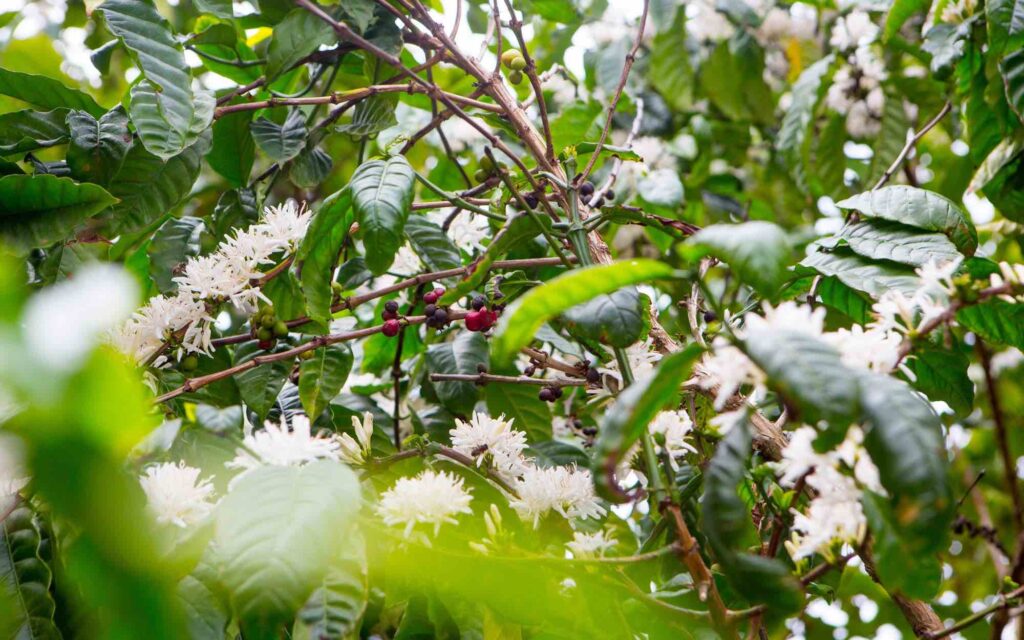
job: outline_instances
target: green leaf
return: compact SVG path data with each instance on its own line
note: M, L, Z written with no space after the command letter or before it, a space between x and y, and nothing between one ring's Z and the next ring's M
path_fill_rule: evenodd
M533 459L539 467L549 467L573 465L579 467L588 467L591 462L590 457L585 450L573 444L557 440L546 440L528 446L528 453L533 454Z
M200 249L199 237L204 227L203 219L194 217L170 218L157 229L150 242L147 250L150 260L150 274L158 289L163 293L174 292L177 288L172 278L180 274L180 269L189 258L198 255Z
M567 147L575 145L585 140L593 140L598 138L600 134L600 127L599 120L603 112L600 104L594 100L586 102L575 102L560 110L558 115L550 121L555 152L560 152Z
M972 224L951 200L931 191L903 185L894 185L862 193L838 202L837 206L843 209L859 211L864 216L890 220L931 231L937 231L947 235L965 256L972 256L977 247L977 233Z
M670 27L656 34L652 43L652 50L650 56L650 69L647 77L654 87L673 108L680 110L689 109L693 98L694 74L688 54L685 9L675 7Z
M1024 34L1024 0L987 0L985 4L986 16L986 23L991 56L996 57L1001 56L1012 39Z
M1011 108L1021 122L1024 122L1024 47L1021 47L1006 56L999 62L999 69L1003 79L1007 99Z
M786 400L801 421L811 424L824 420L838 427L849 425L858 415L858 389L854 372L843 365L837 350L814 336L795 330L776 330L758 327L749 329L740 346L767 376L769 387L775 390Z
M264 73L269 83L323 45L329 44L336 41L334 31L328 23L303 8L296 8L274 27L272 37L267 52L267 62Z
M361 505L359 482L351 470L335 460L314 461L301 467L264 466L248 472L237 480L231 491L222 500L216 512L213 544L217 545L222 564L221 579L231 595L231 605L242 624L243 632L250 638L250 630L267 630L291 619L317 587L322 586L329 573L332 562L344 545L352 545L355 517ZM252 631L252 637L267 637Z
M677 172L672 169L665 168L654 170L639 180L636 190L644 202L657 210L670 213L676 209L683 203L684 195L684 187Z
M198 404L195 408L196 422L203 428L216 434L228 434L240 432L243 425L243 414L241 406L232 406L221 409L207 404Z
M671 354L660 361L652 374L631 384L620 394L601 420L592 469L596 488L603 497L618 502L622 501L621 492L611 485L610 470L614 470L622 457L643 434L656 415L663 410L678 406L682 385L690 376L694 365L704 350L698 345L693 343L683 350Z
M280 125L262 116L251 123L252 136L260 150L276 162L281 163L285 162L296 156L305 146L307 131L304 117L300 111L296 110L290 112L284 124Z
M688 244L700 246L707 253L729 264L736 275L766 297L773 297L786 277L786 269L792 250L792 246L784 230L772 223L761 221L751 221L735 225L721 224L706 227L693 236Z
M762 123L770 122L773 115L773 102L770 90L764 82L764 51L746 31L737 31L736 35L725 41L720 42L700 68L700 83L712 103L731 120L751 120Z
M398 102L398 94L379 94L361 101L356 105L350 122L339 125L334 129L340 133L345 133L355 138L362 138L372 136L399 123L394 113Z
M210 166L233 186L239 188L247 186L254 160L255 146L250 127L252 121L253 111L239 111L224 115L217 120L212 129L212 146L206 158Z
M539 443L552 437L552 418L548 403L539 399L538 394L539 388L532 385L510 384L496 384L485 386L484 393L488 413L495 416L502 414L514 421L514 427L525 432L530 443Z
M985 158L974 173L967 188L967 192L976 192L984 188L1011 162L1024 150L1024 135L1017 135L1000 141Z
M942 581L942 567L936 555L922 554L907 539L891 506L885 498L868 490L862 498L865 515L872 533L872 551L880 580L887 590L899 592L908 596L930 600L936 596Z
M218 17L225 18L233 18L233 8L230 0L193 0L194 5L198 11L212 14Z
M703 531L730 585L752 604L770 604L772 610L782 614L799 610L803 599L798 583L793 579L785 565L777 559L752 554L745 551L758 538L751 521L749 510L740 495L739 485L745 482L745 466L751 450L750 427L745 419L741 424L735 425L718 445L704 476L705 491L701 501Z
M111 193L122 201L112 208L111 226L114 231L120 233L136 231L146 227L161 216L171 211L188 196L199 174L204 151L199 143L164 161L150 153L142 145L133 145L129 150L120 169L109 186Z
M975 305L967 306L958 310L956 316L957 322L967 329L975 333L988 342L1013 346L1024 350L1024 304L1012 303L997 299L991 299Z
M466 374L478 374L478 366L489 367L487 341L482 334L463 331L458 333L452 341L429 346L426 353L426 368L431 373ZM442 405L454 413L466 417L471 413L479 395L479 388L471 382L451 381L432 382L432 384Z
M359 236L367 247L372 248L365 256L368 268L376 275L384 274L391 265L398 250L404 242L404 230L413 199L414 173L412 168L403 156L394 156L385 160L375 160L364 163L357 168L350 182L356 219L359 223Z
M579 21L581 16L579 10L573 0L526 0L524 3L524 9L531 15L537 15L547 20L565 24L573 24Z
M845 119L841 116L833 115L810 143L810 159L806 162L806 166L798 170L798 175L805 175L810 184L811 194L824 195L837 198L848 193L844 183L847 164L844 148L847 138Z
M968 376L969 360L962 352L933 348L919 348L914 351L914 357L909 361L909 365L914 374L913 385L933 401L945 401L958 416L965 417L972 412L975 396L974 385Z
M69 112L65 109L57 109L47 112L42 112L27 110L0 114L0 155L11 155L62 144L67 141L68 135L66 120Z
M332 280L335 264L351 224L351 190L346 187L327 198L314 214L307 232L296 253L296 262L301 264L300 281L310 317L322 323L328 323L331 317L331 303L333 299Z
M575 306L565 311L563 317L572 332L588 340L598 341L613 347L627 347L641 338L646 328L646 319L640 296L635 287L627 287L608 294L602 294L580 305Z
M358 630L360 620L367 606L368 592L367 564L362 545L348 544L341 555L332 561L323 580L298 613L297 618L308 630L309 637L319 640L343 640Z
M299 396L308 416L313 420L327 407L330 402L341 390L351 371L353 363L353 356L349 347L343 343L338 343L314 351L310 359L301 361L299 371Z
M911 125L903 105L903 94L892 86L885 86L885 100L880 125L880 131L872 144L873 154L871 161L871 167L868 173L871 182L877 181L892 164L902 151Z
M601 146L600 157L609 156L632 162L643 162L643 159L634 149L621 146L606 144ZM597 149L597 142L582 142L575 146L577 156L591 155Z
M830 247L843 244L862 257L877 260L888 260L914 266L921 266L933 260L940 264L946 262L958 260L963 258L955 246L944 234L923 232L919 229L883 219L867 219L845 226L836 236L819 242L819 246Z
M520 349L530 343L536 333L545 322L572 307L587 301L599 295L610 293L626 286L674 276L675 270L665 263L643 259L620 261L612 264L588 267L567 272L531 290L517 300L503 314L493 337L492 344L493 359L500 365L509 362Z
M945 550L955 507L948 476L949 470L940 419L928 402L903 382L882 374L864 374L860 381L860 399L865 425L864 445L878 469L882 485L889 495L894 519L914 556L932 554ZM905 589L910 585L898 585Z
M222 638L231 619L230 611L215 589L219 586L205 574L200 576L190 574L181 579L177 588L177 595L185 610L190 638Z
M326 179L330 172L333 164L330 156L320 147L306 148L296 156L291 163L288 175L290 181L298 187L311 188L317 186Z
M0 201L4 205L0 210L0 238L15 247L26 250L51 244L68 236L78 224L102 211L115 202L115 198L100 186L87 183L77 183L68 178L42 174L38 175L10 175L0 178Z
M212 121L214 104L213 96L206 92L193 93L191 83L192 79L181 44L176 40L169 24L157 11L151 0L107 0L98 8L103 14L110 29L123 43L139 66L145 79L132 87L129 111L141 141L149 152L166 161L191 146Z
M783 118L776 145L791 169L801 166L804 149L813 120L814 113L820 99L825 79L831 70L835 56L830 54L803 70L792 88L792 100Z
M28 640L61 639L61 634L53 620L55 604L50 592L52 574L50 569L40 556L40 534L33 520L33 513L28 507L20 506L13 509L0 523L0 595L9 590L13 591L11 599L14 605L10 622L13 626L10 638L23 638ZM9 497L5 500L0 500L0 507L7 513L7 501L16 498Z
M888 290L895 290L910 294L918 289L920 281L911 267L889 262L875 262L852 253L848 248L840 247L830 251L822 250L811 250L800 266L825 276L833 276L850 288L878 297Z
M887 41L892 37L897 34L900 28L909 18L915 14L927 11L931 4L931 0L894 0L886 17L883 32L883 41Z
M420 215L413 215L406 220L405 232L412 247L423 262L432 271L438 271L462 267L461 254L439 225Z
M291 370L292 362L288 360L280 360L264 364L259 364L234 376L244 403L262 418L266 416L274 404ZM234 360L235 366L245 363L260 355L265 355L267 352L259 348L257 341L253 340L241 344L235 349Z
M95 117L99 117L107 110L102 107L89 95L77 89L69 88L57 80L46 76L26 73L0 68L0 95L4 95L20 100L40 109L47 110L65 108L85 111Z
M102 115L98 121L86 111L71 111L67 118L67 124L70 131L70 143L67 154L67 161L74 177L80 180L88 180L105 186L112 180L121 167L132 141L132 135L128 128L128 117L121 109L116 109Z
M866 324L871 320L870 312L871 302L867 297L844 284L836 276L828 276L821 279L817 292L823 304L841 312L859 324Z

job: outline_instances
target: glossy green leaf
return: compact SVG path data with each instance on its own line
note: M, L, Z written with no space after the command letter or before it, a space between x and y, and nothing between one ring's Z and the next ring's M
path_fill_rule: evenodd
M538 398L539 387L531 385L511 384L492 384L485 387L484 394L488 412L494 416L503 414L508 418L514 420L513 427L526 433L530 443L538 443L548 440L552 437L552 419L549 404Z
M705 491L701 500L703 531L730 585L752 604L770 604L773 611L790 612L798 610L803 600L799 585L781 561L746 552L752 542L758 541L757 533L752 524L748 507L740 496L738 487L745 481L745 468L751 449L750 427L745 419L741 424L734 425L723 441L719 443L704 476Z
M9 637L30 640L58 640L62 637L53 620L56 606L50 592L53 573L40 556L40 534L33 520L33 512L26 506L18 506L8 513L8 498L0 501L5 517L0 523L0 596L9 591L12 596L13 608L11 622L14 629Z
M367 564L362 544L350 544L338 557L332 561L325 577L297 614L297 621L306 627L310 638L321 640L343 640L358 631L360 620L367 606L368 593Z
M942 567L936 555L920 552L906 535L888 499L868 490L861 500L872 535L872 551L879 576L887 590L897 591L906 596L930 600L936 596L942 581Z
M858 389L854 373L843 364L836 349L812 335L795 330L778 331L768 328L756 327L748 330L741 347L767 376L769 387L778 392L791 407L799 420L811 424L824 420L836 426L846 426L856 419L858 411Z
M507 363L523 347L529 344L542 324L570 308L602 294L610 293L626 286L674 276L676 271L667 264L643 259L619 261L615 263L578 269L563 274L529 291L505 311L495 331L492 347L493 358L498 363Z
M926 12L931 5L931 0L894 0L891 5L885 21L883 33L883 40L887 40L896 35L904 23L912 16L917 13Z
M975 333L988 342L1013 346L1024 350L1024 304L1013 303L998 299L991 299L975 305L967 306L958 310L956 316L957 322L967 329Z
M335 264L352 222L351 203L351 190L347 187L327 197L314 214L308 230L297 251L296 260L301 265L300 282L310 317L322 323L327 323L331 316L331 303L333 299L332 281Z
M1003 57L999 64L999 69L1002 77L1007 99L1011 108L1020 120L1024 123L1024 46Z
M933 400L946 402L958 416L965 417L970 414L973 408L975 396L974 385L968 375L969 360L962 352L950 350L933 348L917 348L908 364L914 374L913 386Z
M962 255L948 238L940 233L930 233L895 222L881 219L866 219L846 226L836 235L818 243L824 247L843 245L847 246L858 255L874 260L888 260L917 267L934 260L938 264L962 259Z
M764 80L764 52L750 34L739 30L733 37L718 44L701 67L699 77L700 84L713 104L731 120L769 122L773 114L771 92Z
M296 110L290 112L284 124L280 125L262 116L251 123L252 136L260 150L276 162L281 163L291 159L300 153L305 146L307 131L304 118L301 112Z
M122 110L116 109L102 115L98 120L85 111L71 111L67 118L67 123L70 133L70 142L67 154L67 161L74 177L80 180L86 180L103 185L109 184L121 167L132 141L132 135L128 128L128 117Z
M882 113L879 132L871 144L873 152L870 168L868 173L869 181L873 183L880 179L885 172L893 163L902 151L911 125L910 120L903 105L903 94L894 87L885 87L885 100Z
M800 164L804 148L813 120L814 112L821 96L823 86L834 62L834 54L825 57L803 70L793 86L791 102L784 115L777 139L776 146L792 169Z
M273 406L291 370L292 362L287 360L279 360L265 364L260 364L235 375L234 378L245 404L260 416L265 417ZM235 349L234 364L238 365L249 361L258 356L268 353L259 348L257 341L253 340L241 344Z
M841 209L856 210L865 216L890 220L931 231L937 231L947 235L964 255L971 256L977 247L977 233L972 224L952 201L934 192L904 185L896 185L862 193L836 203Z
M314 418L320 415L330 402L341 390L351 371L353 363L353 356L350 348L343 342L314 350L314 357L301 361L299 371L299 396L308 416Z
M489 363L487 341L480 333L461 331L451 341L433 345L428 348L426 354L426 368L431 373L466 374L477 375L479 366L488 367ZM454 413L464 416L470 415L479 395L479 388L473 382L450 381L432 382L439 399L444 406Z
M734 225L720 224L706 227L693 236L688 244L700 246L709 254L727 263L741 280L751 285L764 296L772 297L787 275L786 270L792 251L792 246L784 230L774 224L761 221L752 221Z
M142 143L150 153L165 160L177 155L194 143L212 121L214 101L210 93L193 91L191 75L180 43L176 40L169 24L158 12L151 0L106 0L99 8L112 32L121 40L139 66L145 79L132 87L129 111Z
M274 26L273 35L267 51L267 63L265 69L265 77L271 82L322 45L333 43L336 39L333 29L328 23L303 8L295 8L279 23Z
M643 434L649 424L660 411L678 406L682 385L690 376L694 365L704 350L698 345L692 344L685 349L674 353L662 359L651 375L636 381L622 392L601 419L592 470L596 488L604 498L621 502L621 492L611 485L610 471L616 468L621 458Z
M432 271L438 271L462 267L461 255L451 240L445 233L440 226L421 215L412 215L406 220L405 231L411 245L424 264Z
M360 101L353 111L351 120L336 127L336 132L345 133L357 139L374 135L399 123L394 113L399 100L397 94L380 94Z
M56 109L48 112L26 110L0 114L0 155L13 155L62 144L68 140L68 131L65 123L69 112L65 109Z
M608 294L602 294L580 305L574 306L564 312L563 319L572 332L586 339L600 342L613 347L627 347L641 338L646 328L646 319L641 296L635 287L627 287Z
M988 35L988 41L992 54L996 56L1002 55L1011 40L1024 34L1024 0L988 0L985 4L985 12Z
M77 89L68 87L59 81L46 76L26 73L0 68L0 94L20 100L42 110L50 110L64 108L84 111L98 118L107 110L102 107L89 95Z
M595 101L580 102L572 104L561 110L551 121L552 136L556 152L560 152L567 147L575 145L587 140L597 139L600 134L599 120L602 115L601 105Z
M110 192L122 201L111 210L111 227L117 232L131 232L144 228L163 215L171 211L188 196L200 172L204 150L198 142L176 156L170 158L165 161L150 153L141 145L133 145L109 186Z
M0 200L4 205L0 210L0 235L6 243L21 249L46 246L71 234L75 227L88 218L97 214L116 202L115 198L100 186L87 183L77 183L68 178L45 175L9 175L0 178Z
M817 293L823 304L839 311L858 323L867 324L871 318L870 314L871 302L868 297L844 284L836 276L828 276L822 278L818 286Z
M245 187L248 183L255 156L255 146L250 127L254 111L239 111L219 117L212 128L212 146L205 158L210 166L234 187Z
M414 173L412 168L403 156L396 156L383 160L372 160L359 166L350 182L356 219L360 223L359 236L370 250L365 256L368 268L376 275L384 274L391 265L398 250L404 242L404 230L413 198Z
M311 188L320 184L329 176L332 168L333 162L329 154L319 147L314 147L303 149L291 162L288 174L289 180L298 187Z
M857 255L845 247L839 247L831 251L811 249L808 256L800 263L801 267L824 276L834 276L845 285L857 291L863 292L875 297L881 296L886 290L895 290L910 294L919 287L920 281L911 267L889 262L876 262Z
M343 545L352 543L353 520L361 505L359 483L354 473L341 463L331 460L319 460L300 467L264 466L246 473L223 499L217 509L213 542L218 546L218 555L222 562L221 578L230 593L232 608L240 620L246 636L253 630L254 636L291 619L328 575L332 560Z
M671 21L671 27L657 33L653 40L650 60L651 68L648 76L654 87L672 106L678 109L687 109L693 100L694 72L688 57L685 10L673 6L674 16Z
M147 250L150 260L150 273L158 289L164 293L172 293L178 289L172 278L181 274L181 269L189 258L198 255L200 249L199 237L204 228L203 219L194 217L171 218L157 229L150 242Z

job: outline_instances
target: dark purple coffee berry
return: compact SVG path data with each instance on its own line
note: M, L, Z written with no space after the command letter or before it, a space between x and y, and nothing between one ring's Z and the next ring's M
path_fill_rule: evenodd
M442 308L438 308L431 317L436 324L436 326L442 326L446 324L448 320L448 314L446 310Z
M590 384L595 385L599 383L601 379L600 372L595 368L592 367L587 370L586 375L586 379Z
M527 206L531 209L535 209L539 203L539 200L536 195L531 193L524 196L524 201Z
M479 311L485 307L487 303L487 298L481 295L477 295L471 302L471 306L475 311Z
M582 429L583 434L589 437L592 437L597 434L598 429L594 426L590 426Z
M590 205L593 208L599 208L603 206L605 202L604 197L598 198L595 202Z
M579 191L582 196L589 196L593 194L595 190L595 187L593 183L589 181L587 181L580 185Z
M553 392L556 399L562 397L564 392L562 388L563 387L553 387Z
M487 365L486 365L482 363L478 363L477 368L477 372L480 373L487 373L488 369Z
M424 309L424 315L428 317L433 316L436 311L438 307L434 304L427 304Z
M529 365L523 370L523 375L528 376L526 377L531 377L535 374L536 370L535 366L531 365Z
M397 313L389 311L385 309L381 314L382 320L396 320L398 317Z
M615 193L612 189L608 189L605 193L605 198L610 201L613 201L615 198Z
M385 311L396 315L399 310L399 303L395 300L390 300L384 303L384 307Z
M555 398L553 391L550 387L543 387L540 391L538 396L541 401L548 402L554 402Z
M709 323L717 321L718 317L714 311L708 310L703 315L705 322Z
M581 195L580 197L580 201L584 204L589 204L591 200L591 195Z

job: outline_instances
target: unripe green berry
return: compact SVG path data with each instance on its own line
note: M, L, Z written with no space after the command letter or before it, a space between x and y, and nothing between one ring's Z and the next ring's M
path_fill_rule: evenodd
M273 330L274 336L278 338L282 338L287 337L289 333L289 329L286 323L282 320L278 320L273 326Z
M195 371L199 365L199 357L193 354L188 354L180 362L180 367L182 371L188 372Z
M266 314L261 317L260 322L261 327L267 328L271 328L275 325L276 319L272 314Z
M511 60L509 66L512 70L517 71L521 71L525 69L527 65L525 58L521 56L517 56Z
M479 162L480 168L484 171L488 173L492 173L495 168L494 162L492 161L491 157L485 154L485 155L481 157Z
M305 351L299 354L299 358L302 360L309 360L313 358L315 354L315 350L308 350L310 351Z
M267 327L263 327L258 330L256 335L258 340L262 342L270 341L274 336L272 329Z
M516 70L509 73L508 78L512 84L517 85L521 83L523 79L523 75L521 71Z
M510 49L503 52L501 56L501 62L507 67L511 68L513 60L518 58L522 58L522 54L518 50Z
M488 172L487 172L482 169L478 169L474 174L474 180L478 182L483 182L487 180L489 176Z

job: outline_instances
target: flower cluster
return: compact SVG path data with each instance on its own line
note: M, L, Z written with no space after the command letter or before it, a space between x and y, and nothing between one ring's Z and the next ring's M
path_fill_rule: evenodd
M417 524L433 525L435 535L439 532L440 526L444 523L456 524L456 515L464 513L473 513L469 505L472 498L469 492L464 488L462 479L450 473L427 470L414 477L404 477L399 479L394 486L383 493L376 510L384 522L389 526L400 525L404 526L404 536L409 537Z
M148 507L160 524L172 524L184 528L204 520L212 511L216 503L211 500L215 489L210 481L199 479L200 470L180 462L156 464L148 467L139 480L148 501Z
M607 551L615 546L617 542L614 538L608 537L602 529L594 533L574 532L573 540L567 543L566 546L573 554L577 558L587 558L602 557Z
M211 333L214 318L211 312L219 304L228 301L247 313L255 311L258 301L265 298L253 281L263 276L260 269L275 262L274 256L294 251L306 232L311 216L304 206L290 201L284 204L266 208L261 222L239 231L222 243L214 253L190 259L174 282L178 285L177 293L154 297L111 335L112 344L141 363L147 362L163 349L165 343L173 338L180 341L181 349L188 353L208 353L212 350ZM167 362L166 356L161 356L152 363L158 367Z
M244 436L242 446L237 451L234 459L226 463L226 467L248 471L265 465L274 466L297 466L319 459L341 459L341 444L335 436L312 435L309 418L302 415L294 415L291 421L291 429L284 420L279 426L268 421L262 430L248 433Z
M474 459L479 467L486 459L500 473L506 476L513 477L520 475L524 468L523 452L526 446L526 433L512 428L514 419L506 420L503 414L496 419L477 411L468 422L456 419L456 428L450 431L452 445L455 450Z
M858 49L847 58L847 63L836 72L825 98L826 105L837 113L846 116L846 129L855 138L865 138L877 135L881 127L881 118L885 104L885 94L881 84L887 77L887 73L882 62L870 48L863 47Z
M818 432L809 426L795 430L776 468L781 473L780 484L792 487L802 476L814 495L804 513L794 510L793 536L785 545L794 559L801 559L819 553L830 559L833 548L839 543L858 543L866 533L867 523L861 504L862 487L881 493L877 469L861 445L864 433L857 427L851 427L844 442L833 451L822 453L815 452L813 444ZM852 469L853 475L844 474L844 469Z

